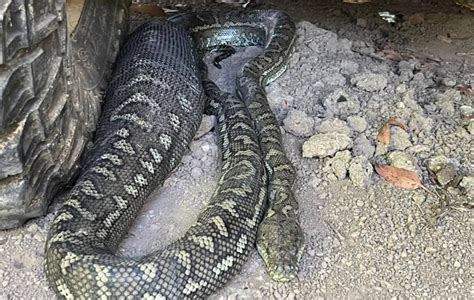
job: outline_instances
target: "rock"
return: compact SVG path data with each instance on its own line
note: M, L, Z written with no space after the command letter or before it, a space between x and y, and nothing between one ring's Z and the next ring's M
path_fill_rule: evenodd
M343 74L349 75L353 74L357 72L359 68L359 64L358 63L351 60L347 60L343 59L340 65L342 75Z
M466 125L466 129L469 133L470 134L474 134L474 120L470 120L467 126Z
M456 81L454 79L447 77L442 79L441 80L441 84L447 87L454 87L456 85Z
M415 99L414 89L410 89L403 93L402 100L406 107L410 108L413 110L418 111L422 111L421 107L420 107Z
M317 27L309 22L304 21L299 24L303 28L305 36L311 36L312 41L306 44L311 50L317 53L321 53L324 52L328 53L333 53L337 51L338 45L338 37L336 33ZM307 23L312 25L305 24Z
M426 152L424 153L431 151L431 148L429 146L425 145L415 145L406 149L409 153L419 154L418 153Z
M468 120L473 118L474 116L474 108L471 108L473 107L466 105L464 105L459 108L461 117L464 120Z
M350 161L351 159L351 152L347 150L343 150L345 151L340 151L335 154L334 158L328 160L328 164L329 164L332 170L338 179L341 180L345 178L347 173L347 169Z
M211 115L203 115L203 117L200 125L195 135L194 139L198 139L200 138L209 132L214 128L215 122L216 121L215 116Z
M409 170L414 171L416 171L416 161L414 157L401 151L395 151L388 154L388 160L391 166L395 167Z
M351 84L352 84L359 88L369 92L381 91L382 90L387 86L387 79L383 76L379 74L369 73L360 73L355 75L355 76L351 78Z
M349 177L353 184L359 187L365 187L367 184L373 172L373 167L365 156L357 156L351 160L348 170L349 172Z
M316 134L307 140L303 145L303 157L309 158L312 157L316 157L321 158L334 155L337 151L344 150L348 148L352 147L352 140L345 134L334 132L328 133Z
M442 168L449 163L448 159L443 155L440 155L436 156L429 158L427 162L427 166L429 170L435 173L437 172Z
M358 113L360 109L360 103L342 89L337 89L329 95L323 99L322 103L326 110L333 114L337 116L344 117L349 115Z
M407 17L405 22L409 22L407 24L403 23L406 25L415 25L422 24L424 21L425 20L424 15L423 13L416 13Z
M474 176L472 175L468 176L464 176L461 181L459 185L461 187L465 190L467 195L472 199L474 196Z
M295 109L291 109L286 117L283 121L284 126L283 126L286 131L296 136L303 137L307 137L313 135L314 120L304 112Z
M426 117L421 113L416 112L412 112L411 118L409 122L408 127L413 130L416 131L430 132L433 126L434 121L430 118Z
M402 94L406 92L407 91L407 87L405 83L403 83L399 85L395 88L396 93L398 94Z
M444 186L456 181L456 184L459 179L458 172L457 168L443 155L439 155L431 158L427 160L427 166L430 171L436 175L436 179L440 185Z
M269 85L266 89L268 102L270 107L275 114L277 119L281 120L285 116L292 105L294 101L294 97L289 95L287 90L279 86L273 85Z
M365 135L360 136L354 140L354 145L352 151L353 155L356 156L365 156L366 158L370 158L374 156L375 148L372 144L366 137Z
M458 176L458 172L456 168L453 164L449 163L443 167L437 172L436 173L436 178L439 183L443 186L445 186L455 181L455 180Z
M202 177L203 173L203 170L202 169L198 167L194 167L191 171L191 175L194 179L198 179Z
M356 21L356 25L363 28L366 28L368 24L367 19L363 18L358 18Z
M351 135L351 130L348 126L346 122L336 118L332 119L329 119L325 120L316 128L319 133L333 133L331 132L339 133L347 135Z
M390 144L396 150L403 150L407 148L412 146L412 144L410 140L409 134L402 129L397 127L392 126L391 131L392 129L392 132Z
M454 103L462 103L461 98L462 100L461 92L460 94L458 90L451 88L452 89L448 89L443 93L441 93L436 96L436 104L442 114L446 116L450 116L455 113Z
M357 116L351 116L347 118L347 121L350 127L356 132L362 132L366 130L367 126L367 122L364 118Z
M321 79L326 84L332 86L330 85L337 86L344 86L346 83L346 78L342 75L338 73L334 73L336 74L329 74Z

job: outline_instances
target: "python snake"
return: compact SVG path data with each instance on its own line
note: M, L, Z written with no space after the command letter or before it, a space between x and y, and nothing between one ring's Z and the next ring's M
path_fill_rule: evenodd
M54 219L47 239L45 271L50 285L61 298L71 299L122 298L164 299L203 298L214 292L239 272L255 242L269 273L275 280L286 281L295 277L303 246L303 235L296 218L297 205L291 189L295 177L293 168L283 150L279 126L268 105L263 86L283 73L294 39L295 25L285 13L272 10L209 12L184 14L162 22L147 23L131 34L118 57L105 97L93 147L88 156L81 175ZM139 258L118 257L114 254L121 240L150 193L162 183L179 162L198 127L207 101L209 110L217 116L217 130L222 160L221 174L215 192L197 220L181 238L164 248ZM245 64L237 76L236 95L224 93L207 77L206 68L198 58L204 51L220 45L239 47L253 45L263 46L263 53Z

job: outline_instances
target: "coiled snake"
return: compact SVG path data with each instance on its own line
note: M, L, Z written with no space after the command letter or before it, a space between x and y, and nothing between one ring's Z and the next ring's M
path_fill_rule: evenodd
M295 276L303 247L303 235L296 218L297 203L291 190L295 175L293 168L283 150L279 126L268 105L263 86L283 72L294 38L295 25L285 13L272 10L212 12L184 14L163 22L148 23L137 29L122 48L107 90L93 148L90 152L79 179L53 221L46 247L46 274L50 285L61 298L133 298L160 299L203 298L221 287L240 270L255 242L270 275L276 280L287 281ZM217 132L222 155L221 174L213 196L192 227L179 239L165 248L143 257L129 258L114 255L120 241L152 190L161 184L178 163L198 127L207 99L208 109L217 116ZM198 59L198 54L219 45L236 46L261 45L265 52L245 64L237 78L236 96L222 92L207 77L206 68Z

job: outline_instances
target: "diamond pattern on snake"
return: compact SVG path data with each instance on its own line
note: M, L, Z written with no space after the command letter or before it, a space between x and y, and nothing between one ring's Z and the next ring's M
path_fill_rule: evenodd
M278 124L267 103L264 86L276 78L285 70L295 36L295 25L286 13L273 10L236 10L227 12L186 13L162 21L144 24L131 34L121 50L105 95L103 110L98 124L93 148L90 152L80 176L72 190L69 198L59 210L49 233L46 250L46 274L50 285L60 298L71 299L143 298L148 299L180 299L203 298L213 293L239 272L255 243L269 274L276 281L289 281L296 276L304 242L303 234L297 220L298 205L291 190L295 177L294 169L284 152ZM205 109L217 117L216 133L222 154L221 174L215 192L195 222L183 236L169 245L145 256L132 258L115 256L116 249L150 193L162 184L181 159L187 146L195 134ZM263 52L245 64L237 75L235 93L222 92L209 78L202 57L208 50L261 45Z

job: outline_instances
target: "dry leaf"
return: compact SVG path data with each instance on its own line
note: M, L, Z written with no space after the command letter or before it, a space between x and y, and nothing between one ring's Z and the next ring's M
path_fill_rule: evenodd
M381 176L387 181L393 185L400 188L412 190L420 188L431 194L431 192L422 184L420 179L414 171L384 165L374 164L374 167L377 173Z
M378 137L378 141L386 145L390 143L390 128L389 124L385 123L381 129L379 130Z
M470 86L464 84L460 84L456 86L461 93L466 96L472 96L474 93Z
M399 127L405 131L407 131L408 130L407 126L402 123L394 118L390 118L386 123L387 124Z
M156 3L149 3L147 4L135 4L131 5L132 12L133 11L138 12L150 15L151 16L155 16L159 17L162 16L166 16L166 14L162 8Z
M387 58L391 60L397 61L401 61L403 59L400 53L397 52L393 50L389 49L385 49L382 51Z
M390 118L383 126L379 131L377 138L378 138L378 141L386 145L390 143L390 136L391 138L390 131L390 125L399 127L403 129L405 131L407 131L407 126L400 122L394 118Z

